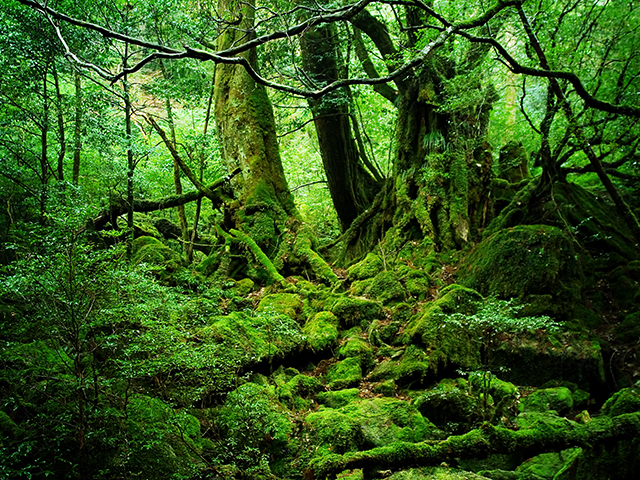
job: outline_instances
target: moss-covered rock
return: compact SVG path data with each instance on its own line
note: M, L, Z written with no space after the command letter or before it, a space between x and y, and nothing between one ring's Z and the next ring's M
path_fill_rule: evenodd
M358 399L359 393L358 388L352 388L348 389L344 389L333 391L322 392L317 395L317 399L319 403L327 407L335 409L343 407L352 402Z
M442 432L428 420L412 405L402 400L381 397L370 399L356 399L337 409L322 407L316 412L310 413L306 418L315 438L315 444L319 446L317 456L329 453L343 453L349 451L368 449L391 444L395 442L418 442L430 439L442 438Z
M367 325L376 319L384 318L385 314L383 307L379 302L369 300L362 298L356 298L344 296L340 296L332 302L328 309L336 316L344 327L350 327L359 325L363 322Z
M349 357L333 365L328 371L326 376L329 388L334 389L341 389L356 386L362 381L363 376L362 372L361 361L359 357Z
M246 296L253 291L255 285L253 281L249 278L245 278L239 280L235 282L235 286L233 287L234 293L238 296L242 297L246 297Z
M621 324L616 327L615 332L619 340L626 343L636 343L640 338L640 311L636 311L625 316Z
M520 225L515 227L498 231L481 242L465 260L458 273L462 283L487 295L494 295L502 298L523 297L532 294L550 294L558 302L566 304L580 300L580 285L583 280L582 270L572 243L559 228L543 225Z
M272 313L285 315L295 320L298 320L302 311L303 303L299 295L290 293L278 293L263 296L256 310L262 313Z
M135 265L142 263L146 263L152 265L160 266L172 271L176 270L183 264L180 255L165 245L155 237L147 236L142 236L135 239L132 243L132 251L131 262Z
M395 351L392 357L385 359L378 364L368 376L368 379L374 381L395 380L399 385L406 386L416 384L420 385L432 378L437 368L432 363L429 355L420 347L416 345L410 345L403 349L399 349Z
M582 449L574 448L556 452L545 453L528 459L516 468L518 479L536 479L553 480L560 471L573 464L576 458L580 453Z
M374 277L384 269L383 263L380 257L373 253L369 253L364 259L348 268L348 275L350 280L362 280Z
M290 352L302 348L304 337L297 322L287 315L267 316L250 316L241 312L233 312L226 316L212 317L209 326L203 328L198 331L198 337L205 342L211 342L224 345L231 357L229 361L234 361L241 365L246 365L258 363L266 359L281 357Z
M477 309L477 303L483 298L478 292L458 284L452 284L442 290L440 298L433 302L428 303L422 313L415 316L407 325L405 329L405 341L425 346L432 368L437 369L439 365L455 364L465 368L474 369L480 365L480 352L477 340L477 333L469 331L465 328L456 328L452 325L445 326L444 320L446 316L456 313L473 314Z
M485 480L488 478L472 472L454 468L440 467L427 467L429 468L403 470L388 477L388 480Z
M406 266L398 269L398 274L405 287L407 294L419 301L424 301L430 297L430 288L434 283L427 273L421 270Z
M400 282L396 273L392 271L383 271L375 276L367 288L366 292L369 296L378 300L384 304L405 301L407 293Z
M631 413L640 411L640 386L638 385L631 388L624 388L617 392L608 399L602 407L602 413L606 415L615 416L627 413Z
M318 352L331 347L337 344L338 334L338 321L335 315L330 312L325 311L318 313L304 324L303 331L309 345L314 351Z
M519 406L520 412L541 412L554 411L562 415L570 411L574 405L572 393L567 387L557 387L555 388L540 389L521 399Z
M360 359L361 365L364 372L373 365L373 348L366 342L366 338L359 327L355 327L344 334L344 341L338 353L340 358L356 357Z

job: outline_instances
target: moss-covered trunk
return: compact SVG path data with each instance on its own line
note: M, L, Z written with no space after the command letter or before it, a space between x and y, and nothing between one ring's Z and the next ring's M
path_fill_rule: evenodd
M343 88L320 99L310 99L309 103L314 116L314 122L331 197L343 230L347 229L355 219L369 207L375 195L376 182L360 162L360 158L356 142L352 134L350 120L350 93L348 88ZM335 24L311 28L306 31L302 39L304 67L314 81L321 85L337 80L339 76L340 65Z
M283 232L288 219L297 215L292 196L286 181L278 148L273 110L265 88L254 81L241 65L219 64L216 69L215 86L215 117L224 160L230 172L240 167L241 173L235 177L232 183L235 201L229 206L227 222L250 235L269 255L275 251L277 240ZM250 39L254 16L254 5L252 1L239 3L228 0L218 0L218 13L227 19L233 27L226 29L219 37L217 46L219 50L243 43ZM257 68L256 53L254 48L243 54L253 67Z

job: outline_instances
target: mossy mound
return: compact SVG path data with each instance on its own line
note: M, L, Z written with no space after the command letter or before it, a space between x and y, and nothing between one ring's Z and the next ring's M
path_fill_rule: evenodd
M378 302L362 298L356 298L345 296L340 296L331 302L328 310L332 312L339 320L341 325L346 328L362 324L363 323L367 325L374 320L384 318L385 312L381 304Z
M343 358L356 357L360 359L361 365L363 372L373 366L373 348L366 342L366 338L359 327L356 327L344 333L344 341L338 353L339 357Z
M353 387L358 385L362 380L363 376L360 358L356 357L349 357L334 365L329 369L326 376L329 388L334 390Z
M520 412L541 412L554 411L561 415L567 413L573 408L574 404L572 393L567 387L558 387L538 390L523 398L519 405Z
M400 472L395 473L388 478L388 480L484 480L488 478L474 473L454 468L434 467L428 467L428 468L404 470Z
M430 356L427 352L419 346L415 345L410 345L403 349L401 348L394 350L392 356L388 358L384 358L373 370L368 376L368 380L377 381L393 380L400 385L405 386L410 386L416 384L420 385L433 378L438 365L434 365Z
M640 385L637 385L631 388L623 388L608 399L602 407L602 413L606 415L615 416L627 413L631 413L640 411Z
M528 295L536 295L551 294L556 302L566 304L580 300L580 285L583 280L582 270L572 243L559 228L546 225L521 225L511 228L500 230L482 241L467 257L458 272L461 283L485 294L507 299L514 297L523 298Z
M135 239L132 243L131 263L135 265L142 263L163 267L169 270L174 271L181 267L183 262L180 255L165 245L159 239L149 236L142 236Z
M253 317L241 312L233 312L226 316L212 318L209 326L202 328L198 333L198 337L206 342L213 342L224 345L228 352L232 352L237 362L241 365L255 364L267 359L282 357L286 354L295 350L301 349L304 343L304 337L299 326L295 320L285 315L257 316Z
M278 293L263 296L258 305L257 312L266 313L271 313L285 315L295 320L298 320L302 311L303 305L301 298L297 294L287 293Z
M543 332L537 332L534 334L500 335L500 343L491 353L491 364L495 367L505 366L509 369L502 374L504 379L519 385L542 385L551 381L567 381L575 384L586 391L598 391L605 383L604 363L599 342L593 338L584 338L580 336L568 333L550 335Z
M333 313L324 311L318 313L305 323L303 328L303 332L309 345L314 351L319 352L331 347L337 344L338 334L338 321L336 317Z
M387 445L397 442L420 442L425 440L442 438L442 432L428 420L412 405L402 400L381 397L370 399L357 399L339 408L328 408L323 406L316 412L309 413L306 418L318 449L315 456L321 456L328 453L343 453L351 451L368 449Z
M392 271L384 271L377 274L370 283L365 291L366 294L386 305L387 304L400 302L406 300L407 294L396 273Z
M480 351L475 332L471 332L464 328L454 328L453 324L443 329L445 317L454 313L473 314L477 309L477 302L482 301L482 296L476 291L457 284L452 284L441 291L441 297L437 300L426 305L424 311L414 317L405 328L405 342L414 343L424 346L430 358L430 362L435 370L440 365L454 364L466 368L476 368L480 363Z
M373 253L369 253L363 260L353 265L347 269L349 280L362 280L375 277L379 273L384 270L384 266L382 260L379 256Z
M482 409L483 403L470 383L464 378L446 379L439 382L437 386L420 395L415 401L415 406L423 415L450 434L463 432L473 424L486 416Z

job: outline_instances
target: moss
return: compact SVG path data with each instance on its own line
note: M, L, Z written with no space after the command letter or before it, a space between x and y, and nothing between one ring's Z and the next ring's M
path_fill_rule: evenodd
M616 327L615 330L616 335L620 341L627 343L637 343L640 337L640 311L638 311L625 316L621 324Z
M231 229L230 232L234 237L246 246L254 256L257 261L263 266L271 281L276 282L286 287L284 280L271 261L258 245L252 237L238 230ZM270 236L266 236L269 241L275 236L275 232Z
M554 388L550 388L537 390L520 400L519 408L521 412L541 412L554 411L560 414L565 414L573 408L574 403L571 391L565 387L558 387Z
M395 272L391 271L383 271L376 275L370 284L366 292L369 296L374 298L385 304L401 302L405 300L407 295Z
M365 259L353 265L347 269L349 280L362 280L374 277L383 270L384 267L381 258L377 255L373 253L368 253Z
M202 329L198 332L198 337L207 342L212 342L224 345L227 350L239 365L255 364L263 360L282 356L287 353L300 348L304 339L299 326L294 320L285 315L273 316L259 316L251 317L241 312L234 312L226 316L212 318L211 325Z
M604 415L616 416L627 413L631 413L640 411L640 386L629 388L624 388L617 392L606 401L601 410Z
M302 259L310 266L312 271L316 278L327 283L329 285L335 285L339 280L336 275L328 264L314 249L315 236L308 226L304 225L298 229L295 240L294 247L294 252L296 256Z
M307 321L303 328L303 332L309 345L314 351L318 352L336 345L338 336L338 321L333 313L325 311L317 313L314 317Z
M403 470L388 477L388 480L485 480L486 477L470 472L454 468L442 467L427 467L429 468Z
M456 379L445 379L439 382L437 386L420 395L415 401L416 408L426 417L448 433L459 433L465 430L474 422L482 417L480 398L475 394L467 380L460 378Z
M588 391L596 391L602 388L605 382L604 371L604 362L599 343L596 339L568 333L561 333L553 335L547 335L542 332L538 332L533 335L514 335L504 336L498 347L492 350L492 366L509 366L508 370L501 375L504 379L519 385L542 385L550 381L569 381Z
M381 304L377 302L361 298L353 298L345 296L340 296L330 304L329 310L339 319L342 326L349 327L358 325L362 322L369 323L376 319L384 318L385 314L384 310Z
M322 387L321 382L315 377L299 374L297 374L290 379L283 379L278 386L277 390L278 398L291 408L300 409L308 409L311 403L310 398L320 391ZM303 399L307 399L307 401L300 401Z
M522 479L538 478L551 480L567 465L571 465L582 449L574 448L558 452L554 452L541 454L527 460L517 467L516 471Z
M362 331L357 327L345 333L345 339L339 351L339 357L343 358L356 357L360 359L362 369L365 371L373 365L373 349L363 338Z
M369 374L368 378L373 381L387 380L391 379L402 385L408 385L415 382L424 383L426 379L433 375L436 369L432 364L429 356L421 347L414 345L409 345L404 351L399 350L394 357L384 360L375 367L373 371Z
M411 297L419 301L423 301L430 297L430 288L433 284L433 282L429 276L424 271L413 268L405 267L400 269L399 270L400 279L404 282L404 285L407 292Z
M142 236L133 240L132 247L131 263L136 264L145 263L153 265L162 266L168 269L175 270L182 265L182 261L179 255L156 238L148 236Z
M341 408L358 399L359 392L358 388L352 388L348 389L343 389L334 391L320 392L317 397L318 402L330 408Z
M532 294L550 294L558 302L570 303L580 301L580 284L583 280L582 270L571 242L559 228L543 225L520 225L512 228L501 230L483 240L465 260L458 272L461 283L478 290L486 295L494 295L502 298L521 297Z
M444 316L454 313L472 314L477 310L476 303L483 298L476 291L457 284L453 284L441 290L441 296L438 300L428 303L424 311L408 323L405 329L405 341L419 344L424 346L430 358L430 362L435 370L439 364L444 365L452 363L462 367L474 369L479 365L480 359L479 346L473 333L463 328L442 328Z
M396 384L393 379L389 379L381 382L373 387L373 392L379 394L388 397L394 397L396 393Z
M354 399L345 405L335 409L322 407L316 412L310 413L306 418L314 437L314 443L319 446L317 457L330 453L341 453L390 445L400 442L418 442L430 439L442 438L442 433L433 424L423 417L415 407L404 401L392 398L374 398L370 399Z
M137 239L137 237L146 236L153 237L157 239L162 240L163 236L154 225L153 220L146 215L134 211L134 235Z
M299 295L290 293L277 293L263 296L256 310L258 312L273 313L285 315L295 320L298 320L302 311L303 304Z
M328 381L329 388L334 389L339 389L352 387L357 385L361 382L363 377L362 373L361 362L358 357L349 357L332 366L327 373L326 377Z
M234 293L238 296L245 297L253 291L255 283L249 278L245 278L240 280L236 281L234 288Z

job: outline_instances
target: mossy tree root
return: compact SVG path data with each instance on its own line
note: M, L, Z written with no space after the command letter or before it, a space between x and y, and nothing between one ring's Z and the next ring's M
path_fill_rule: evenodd
M258 262L262 264L274 282L276 282L285 287L287 286L284 278L278 271L272 262L252 238L246 234L238 230L230 229L229 233L240 242L247 246Z
M299 230L296 237L294 249L297 256L303 258L310 266L316 278L320 279L327 282L332 286L339 282L339 279L328 264L313 248L313 233L307 226L302 226Z
M612 417L604 416L597 418L586 424L581 424L557 417L548 421L538 421L531 428L516 430L486 424L463 435L452 436L443 441L414 443L399 442L386 446L358 452L350 452L343 455L331 454L313 460L310 465L316 479L327 478L334 478L337 473L349 469L372 468L391 469L439 465L443 462L451 463L459 459L482 459L494 454L502 454L521 453L528 458L542 453L576 447L590 449L594 446L602 443L636 438L640 433L640 411Z

